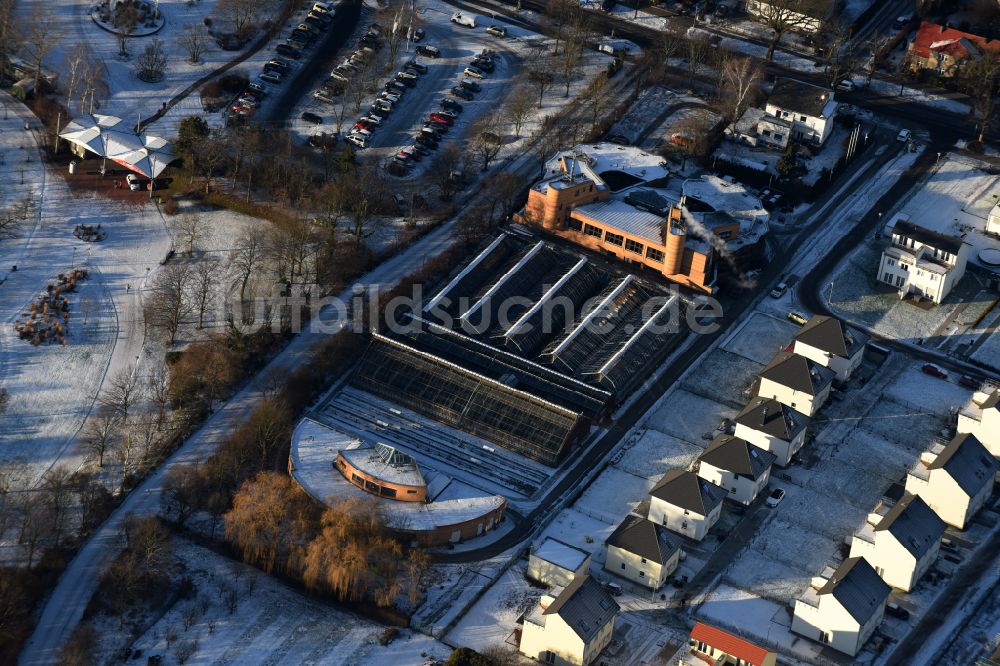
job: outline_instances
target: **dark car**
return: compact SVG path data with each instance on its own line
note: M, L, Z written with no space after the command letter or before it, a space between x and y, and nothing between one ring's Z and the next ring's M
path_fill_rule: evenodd
M318 115L314 113L310 112L303 112L301 115L302 120L318 125L323 123L323 119Z
M272 59L267 61L263 67L264 71L278 71L284 74L288 72L290 67L288 63L279 59Z
M481 92L482 88L477 82L470 80L462 80L459 85L466 90L475 93Z
M910 612L904 608L903 608L894 602L890 602L886 604L885 613L886 614L904 621L909 620L910 616Z
M415 61L411 61L405 64L405 68L410 69L416 72L421 74L425 74L430 70L427 66L421 63Z
M962 375L958 381L960 385L967 388L978 391L981 387L983 382L975 377L970 375Z
M298 29L293 30L289 39L291 41L297 41L306 46L312 43L314 35L306 31L296 28Z
M948 372L933 363L927 363L922 366L922 371L927 374L942 379L948 379Z
M475 98L471 92L460 86L456 86L451 89L450 93L464 100L469 101L473 100Z
M405 86L411 88L415 87L417 83L416 79L397 75L395 80L401 83Z
M418 42L422 41L425 38L426 34L425 30L421 28L418 28L413 31L412 37L413 41Z
M453 99L449 98L444 98L441 102L441 107L452 111L456 113L462 113L463 107L460 103Z
M292 59L297 60L301 57L299 50L288 44L279 44L275 49L278 54Z
M440 51L435 47L427 45L419 45L416 50L417 53L426 57L432 58L436 58L440 57Z
M413 139L416 146L423 146L430 150L435 150L439 145L438 140L432 136L426 133L422 133Z
M493 63L491 59L487 58L475 58L471 64L479 69L480 69L489 73L493 72L495 68Z
M416 150L419 154L423 156L427 156L431 154L431 150L427 147L418 142L414 141L412 149Z
M369 108L368 114L376 116L380 118L385 118L389 116L389 111L381 107L373 105Z
M447 132L449 128L449 126L443 123L431 120L425 123L423 127L428 127L437 130L439 134L443 134Z

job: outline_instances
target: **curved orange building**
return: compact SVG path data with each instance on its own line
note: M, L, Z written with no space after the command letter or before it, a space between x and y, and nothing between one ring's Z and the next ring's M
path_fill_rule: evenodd
M342 450L337 453L336 465L341 474L354 485L372 494L400 501L423 502L427 500L427 486L416 462L412 457L380 442L373 447L364 447Z

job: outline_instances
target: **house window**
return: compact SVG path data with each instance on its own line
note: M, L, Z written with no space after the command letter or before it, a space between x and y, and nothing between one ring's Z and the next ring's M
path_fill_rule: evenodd
M805 122L806 120L806 116L804 115L800 115L799 119L801 122Z
M719 238L726 240L726 239L730 239L732 236L732 232L730 231L724 231L719 234Z
M543 662L550 664L554 664L556 659L556 654L551 651L546 651L543 655Z
M686 516L691 514L690 513L689 510L684 510L684 514L682 514Z
M600 238L602 237L603 233L601 229L587 223L584 227L584 233L589 236Z
M645 573L644 571L640 571L639 573L639 577L645 577Z
M766 137L770 137L771 135L771 131L769 130L763 130L762 135Z
M876 566L875 569L876 573L881 577L883 577L885 572L885 568Z
M828 632L820 632L819 641L825 644L830 644L831 640L831 634Z
M624 237L621 235L613 233L609 231L605 232L604 239L607 243L617 246L622 246L624 242Z
M626 565L625 563L621 563L621 569L624 570L626 569Z
M641 256L644 251L644 247L642 244L630 239L626 239L625 243L625 247L626 251L637 254Z
M664 263L664 253L649 246L646 251L646 257L650 259L659 263Z
M780 141L779 142L784 140L784 135L782 134L775 133L774 137L776 141Z
M908 264L900 262L900 266L904 272L905 270L907 273L909 268Z
M903 277L901 276L897 276L896 279L896 287L902 287L905 281Z
M641 563L645 564L646 562L647 564L647 559L645 558L641 558Z
M567 219L567 227L571 230L577 231L581 231L582 227L582 222L574 218Z
M888 260L887 258L887 265L889 266L893 266L895 265L895 261L893 259L889 258Z
M883 281L891 285L893 281L893 277L892 273L888 272L887 271L884 275Z

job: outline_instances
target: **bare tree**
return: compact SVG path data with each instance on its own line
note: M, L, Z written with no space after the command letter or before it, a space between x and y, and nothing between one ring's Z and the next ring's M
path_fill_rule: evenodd
M259 268L264 255L263 234L257 227L252 227L238 240L235 248L230 254L230 267L235 273L235 280L239 287L240 302L246 301L246 290L253 276Z
M502 150L503 146L503 137L500 129L501 125L498 113L488 113L481 116L473 122L470 132L468 149L479 159L482 171L486 171Z
M146 320L150 326L164 331L168 336L170 345L176 341L176 335L184 319L190 311L190 303L186 293L191 277L191 267L187 264L175 263L168 265L159 272L152 288L152 295L146 299L145 308Z
M617 100L617 95L611 90L609 78L603 73L599 73L588 87L580 101L590 110L590 118L591 132L595 132L598 128L599 124L609 110L613 108Z
M119 46L119 57L124 58L128 58L128 43L139 19L137 6L130 2L120 3L113 19Z
M551 67L554 63L550 60L546 59L544 62L540 62L538 67L531 70L528 76L528 79L534 87L538 95L538 108L542 107L543 101L545 94L555 82L555 78L551 71Z
M520 138L522 129L525 123L534 111L534 94L524 85L518 85L508 96L502 108L502 111L505 118L511 125L517 138Z
M760 91L760 87L763 71L759 64L749 57L733 56L724 60L719 72L718 91L719 102L724 111L724 116L731 122L738 120L743 114L746 109L756 103Z
M782 37L788 32L809 27L817 21L809 15L814 12L813 5L823 0L752 0L748 5L748 10L760 22L772 31L772 36L766 57L767 60L772 60L774 52Z
M165 368L161 365L155 365L146 379L146 392L152 404L156 409L157 428L162 429L166 417L166 413L170 403L170 389L169 374Z
M828 82L832 87L844 78L849 77L858 65L857 59L858 49L856 41L851 39L851 29L849 25L839 19L825 23L821 39L820 54L825 62Z
M33 566L34 558L40 547L44 546L53 536L53 518L50 504L43 502L34 502L25 497L21 509L21 524L18 537L18 542L27 547L27 568L29 569Z
M177 39L177 43L188 55L189 62L193 64L197 64L201 62L201 57L209 49L209 41L205 30L202 26L195 24L187 24Z
M8 72L9 55L17 51L23 40L23 36L20 31L15 28L15 0L0 0L0 72Z
M36 5L32 12L31 18L26 23L24 35L25 44L34 72L34 84L36 92L40 90L39 85L44 61L51 51L59 43L60 35L58 28L59 23L51 19L43 5Z
M90 56L90 50L87 44L83 42L77 42L69 52L65 59L65 65L67 70L65 78L65 91L67 102L72 103L75 98L76 93L81 84L81 80L85 67L85 63Z
M167 53L159 39L154 39L148 43L143 51L137 58L135 62L135 68L137 76L142 80L146 82L156 82L161 81L166 70L167 62Z
M432 166L429 172L442 200L449 201L454 195L458 184L455 179L454 174L462 162L463 152L456 144L449 142L444 144L434 159Z
M107 72L104 62L91 54L82 63L81 82L80 112L92 111L100 107L100 102L105 99L109 91L106 76Z
M884 55L884 51L890 40L890 36L885 34L877 33L866 41L866 48L870 52L870 56L865 67L865 82L866 86L870 84L875 72L879 65L881 59Z
M202 238L204 231L204 226L201 219L197 214L191 213L187 213L176 217L173 226L173 231L176 238L187 249L183 250L189 255L193 254L197 242Z
M687 47L688 66L689 82L693 84L701 65L704 64L712 48L707 36L700 34L687 40Z
M72 473L64 464L54 467L45 475L41 488L43 501L49 504L52 522L51 527L56 545L60 544L66 527L65 523L71 504L73 488Z
M99 398L99 402L114 413L121 419L127 418L133 405L138 401L141 394L141 390L134 366L130 364L117 370L108 379L106 388Z
M191 287L193 306L198 318L197 328L202 330L209 302L217 284L220 272L218 262L214 259L204 258L195 265L192 278Z
M97 457L99 467L103 467L105 455L112 446L117 435L120 416L115 410L106 405L101 405L89 418L83 432L83 442L92 455Z
M263 5L262 0L220 0L217 5L217 11L223 18L231 23L236 34L243 38L248 37L252 32Z

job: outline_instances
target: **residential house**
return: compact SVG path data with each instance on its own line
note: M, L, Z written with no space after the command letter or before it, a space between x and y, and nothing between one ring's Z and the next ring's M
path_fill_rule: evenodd
M734 435L774 455L776 464L782 467L788 466L793 456L804 446L808 425L810 421L809 417L773 399L758 397L752 398L736 417Z
M967 64L987 58L1000 58L1000 40L990 40L977 35L927 21L922 21L914 38L907 47L906 63L912 71L929 71L939 76L950 77L958 75Z
M991 495L997 470L1000 464L987 450L973 434L959 433L945 446L936 444L922 454L907 476L905 488L908 493L919 495L937 514L944 522L959 529L964 529L973 515L979 510Z
M847 559L828 576L822 575L814 578L810 587L795 601L791 631L823 644L850 656L855 656L882 621L886 603L891 589L864 558L854 557Z
M767 0L748 0L745 4L747 13L752 17L758 18L763 22L778 19L794 31L809 34L819 33L826 22L833 18L838 3L831 0L798 0L794 2Z
M591 560L590 553L551 537L547 537L529 556L527 578L549 586L565 586L570 584L576 577L589 574Z
M899 215L892 228L891 240L882 252L877 279L896 288L902 296L912 293L940 304L964 275L970 245L959 238L948 236L910 223L905 215Z
M606 541L606 559L604 568L608 571L654 590L661 588L678 565L681 551L677 544L672 540L666 527L636 515L629 515L624 520Z
M782 150L792 141L818 146L822 146L832 133L838 107L833 90L790 79L781 78L777 80L763 110L751 107L745 111L743 116L725 130L735 140L755 146L762 145Z
M754 644L729 632L697 621L690 634L689 652L698 657L718 666L732 665L737 666L776 666L777 653Z
M679 469L670 469L651 489L648 519L655 523L661 524L678 533L698 541L702 540L721 515L723 501L727 494L725 490L701 478L693 472Z
M881 503L869 515L864 525L855 535L851 544L850 557L864 557L882 579L892 587L910 592L936 559L946 525L918 495L908 495L891 507Z
M760 397L770 398L809 416L814 416L827 400L831 391L834 375L833 371L799 354L783 351L778 353L760 374L756 395Z
M999 201L993 205L989 213L985 229L987 233L1000 236L1000 201Z
M868 336L857 330L843 324L839 319L823 315L814 315L793 337L793 351L834 371L836 381L846 382L862 361L866 344L869 340Z
M726 490L730 499L744 505L749 505L766 487L769 480L771 467L776 458L774 454L757 447L742 439L729 435L716 436L698 459L698 476Z
M565 588L555 588L541 598L540 603L525 615L519 649L521 653L544 664L583 666L593 663L611 641L616 617L620 608L603 586L590 576L578 576Z
M987 449L995 457L1000 458L1000 386L990 383L985 385L974 393L969 403L958 412L957 432L962 433L969 433L975 436Z

